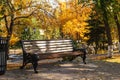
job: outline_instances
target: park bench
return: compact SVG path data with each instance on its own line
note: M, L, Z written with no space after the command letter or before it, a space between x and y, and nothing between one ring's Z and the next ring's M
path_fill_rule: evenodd
M28 63L32 63L35 73L37 73L37 70L36 69L38 65L38 61L40 60L49 59L59 58L63 58L63 59L67 57L71 57L72 56L71 60L72 60L77 57L80 56L81 56L84 64L86 64L85 60L86 58L86 53L84 49L74 49L73 45L72 40L22 40L21 43L22 43L23 59L23 65L19 68L23 69L26 65Z

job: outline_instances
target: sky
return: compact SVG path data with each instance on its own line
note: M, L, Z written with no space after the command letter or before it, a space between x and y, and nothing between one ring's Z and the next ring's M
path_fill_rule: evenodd
M57 5L56 1L62 2L65 2L69 0L47 0L52 4L53 8L56 8L58 4Z
M56 0L49 0L49 1L54 9L55 8L59 5L56 3Z

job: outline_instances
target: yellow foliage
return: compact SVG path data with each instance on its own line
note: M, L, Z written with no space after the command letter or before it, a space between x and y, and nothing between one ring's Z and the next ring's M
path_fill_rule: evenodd
M7 36L7 32L5 27L1 27L0 25L0 32L1 30L0 35L2 37L6 37ZM2 25L2 24L1 23L1 25Z
M89 32L88 28L89 29L88 23L86 21L90 19L89 17L91 13L92 9L92 7L88 6L83 6L83 4L81 4L77 5L74 1L72 1L68 4L67 2L66 6L65 6L65 3L63 3L63 5L61 7L61 16L60 14L59 18L61 22L61 26L62 24L63 26L62 32L66 35L70 35L69 36L74 38L75 39L79 39L77 38L81 39L86 40L89 38L85 37L85 33L88 33ZM68 6L70 7L66 7L67 6Z
M10 40L10 44L11 46L16 44L15 43L19 41L19 38L15 36L17 35L13 34Z
M10 45L14 45L15 43L19 41L18 34L17 36L16 32L14 32L12 35L12 36L10 40ZM7 32L5 28L6 27L1 27L0 30L3 32L0 32L0 36L5 37L7 37ZM19 27L19 30L15 29L13 30L17 30L15 31L19 32L21 31Z
M16 6L21 6L19 5L25 6L31 2L31 0L12 0L12 4L14 4Z

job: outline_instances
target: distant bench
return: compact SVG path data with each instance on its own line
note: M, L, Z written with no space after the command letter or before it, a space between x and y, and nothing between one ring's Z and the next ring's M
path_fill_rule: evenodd
M72 59L70 60L72 60L78 56L81 56L83 60L83 63L86 64L85 60L86 58L86 53L84 49L74 49L73 47L72 40L23 40L21 41L22 43L23 59L23 65L19 68L23 69L26 65L28 63L32 63L35 73L38 73L36 67L37 69L38 63L38 61L41 60L47 59L62 58L71 57L72 55Z

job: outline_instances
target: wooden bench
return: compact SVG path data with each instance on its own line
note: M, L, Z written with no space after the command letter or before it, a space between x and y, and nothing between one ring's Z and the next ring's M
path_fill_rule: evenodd
M32 63L35 73L37 73L37 70L36 69L38 65L38 61L40 60L49 59L60 58L64 58L72 56L73 59L70 60L72 60L78 56L81 56L83 60L84 64L86 64L85 60L86 58L86 53L84 49L76 49L76 51L73 47L72 40L23 40L21 41L22 43L23 59L23 65L19 68L23 69L26 65L28 63Z

